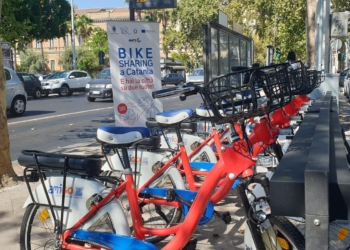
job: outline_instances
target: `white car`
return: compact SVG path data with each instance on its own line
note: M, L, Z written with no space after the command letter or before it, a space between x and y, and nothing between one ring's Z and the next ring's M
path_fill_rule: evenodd
M85 92L85 86L91 79L90 75L85 71L75 70L70 71L64 71L57 74L52 78L42 83L43 93L44 96L47 96L52 93L56 93L60 96L69 96L73 94L73 92Z
M27 94L24 88L24 85L17 75L12 69L5 67L4 68L6 80L6 109L14 116L19 116L23 114L25 112L26 108L27 98Z

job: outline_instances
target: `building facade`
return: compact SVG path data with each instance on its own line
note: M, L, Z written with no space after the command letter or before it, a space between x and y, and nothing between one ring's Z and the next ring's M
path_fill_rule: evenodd
M34 40L29 46L36 52L41 54L41 46L43 46L43 51L44 57L50 71L58 71L63 70L62 66L59 62L64 51L66 46L71 46L71 34L67 34L64 38L58 38L42 42ZM119 7L117 8L102 8L80 9L74 8L74 14L80 16L85 15L92 20L92 28L99 27L106 30L107 26L107 21L125 21L129 20L129 7ZM83 45L83 40L80 35L75 34L75 47L77 48ZM17 56L17 63L21 61L18 54ZM163 54L161 50L161 56Z

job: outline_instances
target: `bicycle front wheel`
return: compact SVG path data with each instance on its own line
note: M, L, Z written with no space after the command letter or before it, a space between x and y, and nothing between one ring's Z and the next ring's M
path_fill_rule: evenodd
M264 233L262 233L262 237L266 250L305 250L305 238L301 233L289 220L284 217L276 216L269 216L268 218L272 226Z

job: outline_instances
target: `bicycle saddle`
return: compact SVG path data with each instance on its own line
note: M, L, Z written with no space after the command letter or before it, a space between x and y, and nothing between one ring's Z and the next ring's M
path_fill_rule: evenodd
M158 113L155 118L158 123L163 124L175 124L181 122L186 119L190 117L194 112L192 109L188 108L183 108L185 109L174 110Z
M99 143L112 145L116 147L129 147L134 144L150 136L150 132L148 128L142 127L126 127L106 126L100 126L97 131L97 135L96 139Z

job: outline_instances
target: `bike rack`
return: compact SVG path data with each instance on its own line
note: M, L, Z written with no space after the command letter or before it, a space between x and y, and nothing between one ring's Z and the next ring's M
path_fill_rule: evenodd
M350 220L350 175L342 132L338 115L338 109L336 97L331 96L331 92L327 92L326 96L321 100L315 101L307 113L298 131L270 181L270 194L271 210L273 215L280 216L301 217L305 218L305 245L307 250L316 249L328 249L328 237L329 222L339 219L344 220Z

